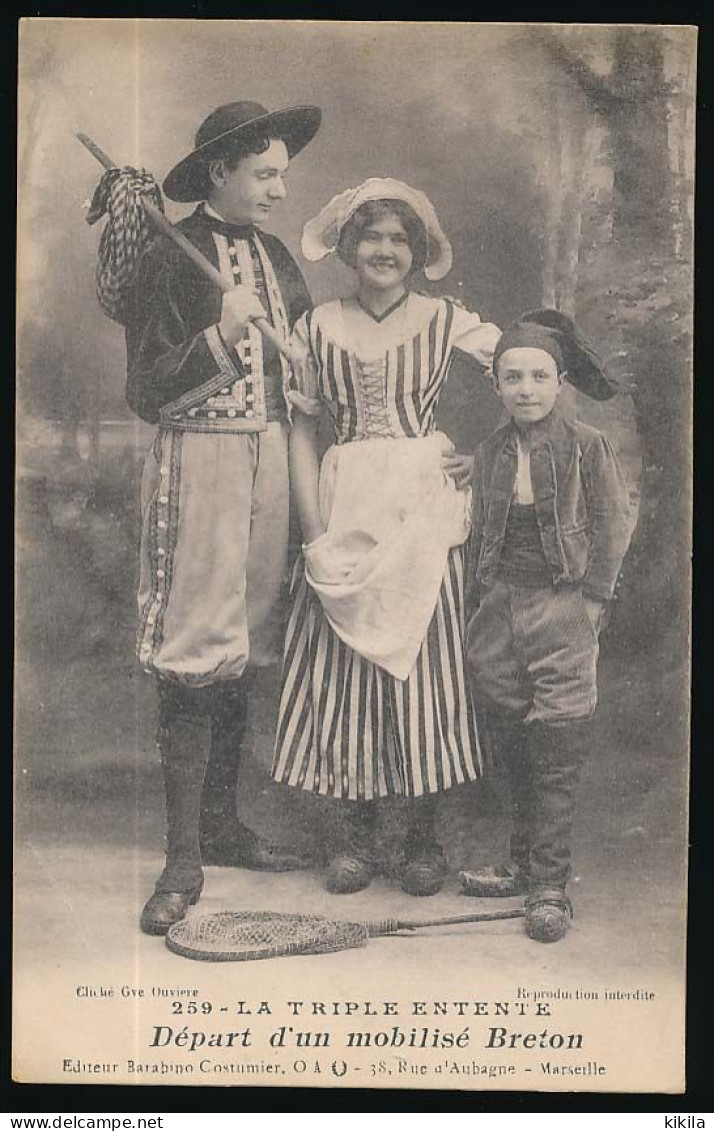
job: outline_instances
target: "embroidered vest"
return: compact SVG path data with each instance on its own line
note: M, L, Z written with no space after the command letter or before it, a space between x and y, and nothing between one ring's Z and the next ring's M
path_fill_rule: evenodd
M263 431L267 428L263 336L256 326L250 322L243 338L232 347L227 347L222 340L215 324L204 331L206 344L219 371L215 376L163 408L160 415L161 425L186 431L242 433ZM215 230L212 235L218 257L218 268L222 276L233 284L258 290L255 267L249 239L231 238ZM258 234L253 232L251 239L263 276L270 320L277 332L287 340L289 336L289 324L284 302L272 263ZM283 390L287 387L289 370L287 360L280 354ZM242 372L236 372L235 360L241 363Z

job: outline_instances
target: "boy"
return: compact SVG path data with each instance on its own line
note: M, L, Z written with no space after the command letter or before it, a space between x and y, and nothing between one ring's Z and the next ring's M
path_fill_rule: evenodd
M488 897L527 893L525 927L530 938L547 943L563 938L573 911L565 890L569 874L575 791L578 783L586 726L595 709L598 638L632 532L628 492L610 443L597 429L562 417L555 407L564 378L593 399L607 399L617 392L573 322L555 310L528 313L504 332L493 355L494 384L510 420L477 448L474 477L474 515L468 592L471 599L467 638L467 662L474 695L509 773L514 821L510 864L461 874L468 892Z

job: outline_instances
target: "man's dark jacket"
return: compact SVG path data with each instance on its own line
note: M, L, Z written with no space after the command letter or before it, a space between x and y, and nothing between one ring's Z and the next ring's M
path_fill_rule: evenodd
M217 377L221 369L207 339L204 331L220 322L222 291L166 236L159 236L149 247L141 261L136 281L130 296L126 319L127 367L126 397L130 406L137 415L151 423L158 422L162 408ZM259 236L275 271L290 326L312 305L304 280L293 258L279 239L268 233L260 232ZM176 225L215 267L219 267L213 232L250 239L251 229L228 224L209 216L200 208ZM271 342L263 341L264 372L280 381L280 357ZM242 376L242 366L234 351L223 350L222 365L231 369L223 374L226 381Z

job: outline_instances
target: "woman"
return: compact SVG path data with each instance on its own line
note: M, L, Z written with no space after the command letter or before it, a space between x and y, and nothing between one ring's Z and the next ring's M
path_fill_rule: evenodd
M451 267L451 249L427 196L396 180L375 178L334 198L304 230L302 248L307 259L317 260L335 252L356 271L358 286L353 296L324 304L303 317L295 328L295 344L301 356L288 397L294 411L290 455L291 479L305 541L293 580L294 605L288 628L274 770L275 780L346 802L348 843L328 866L326 885L331 892L356 891L368 885L376 869L374 855L375 798L403 794L413 801L401 875L403 890L424 895L439 891L446 872L445 856L434 835L434 795L481 775L481 757L464 677L462 650L464 545L470 527L469 459L455 455L449 438L434 430L434 414L454 348L463 349L487 368L500 332L450 300L427 297L412 290L411 282L423 272L430 281L442 278ZM319 468L317 430L324 410L331 416L336 439Z

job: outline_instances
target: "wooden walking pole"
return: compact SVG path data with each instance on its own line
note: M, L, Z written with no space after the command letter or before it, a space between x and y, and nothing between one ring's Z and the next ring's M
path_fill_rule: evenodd
M157 228L177 245L222 292L228 292L234 289L232 284L226 280L207 258L176 228L170 223L159 209L148 198L142 197L142 206L146 214ZM295 360L294 352L284 339L264 317L252 320L265 338L269 339L286 359L292 364ZM76 137L106 170L119 167L88 135L78 132Z

